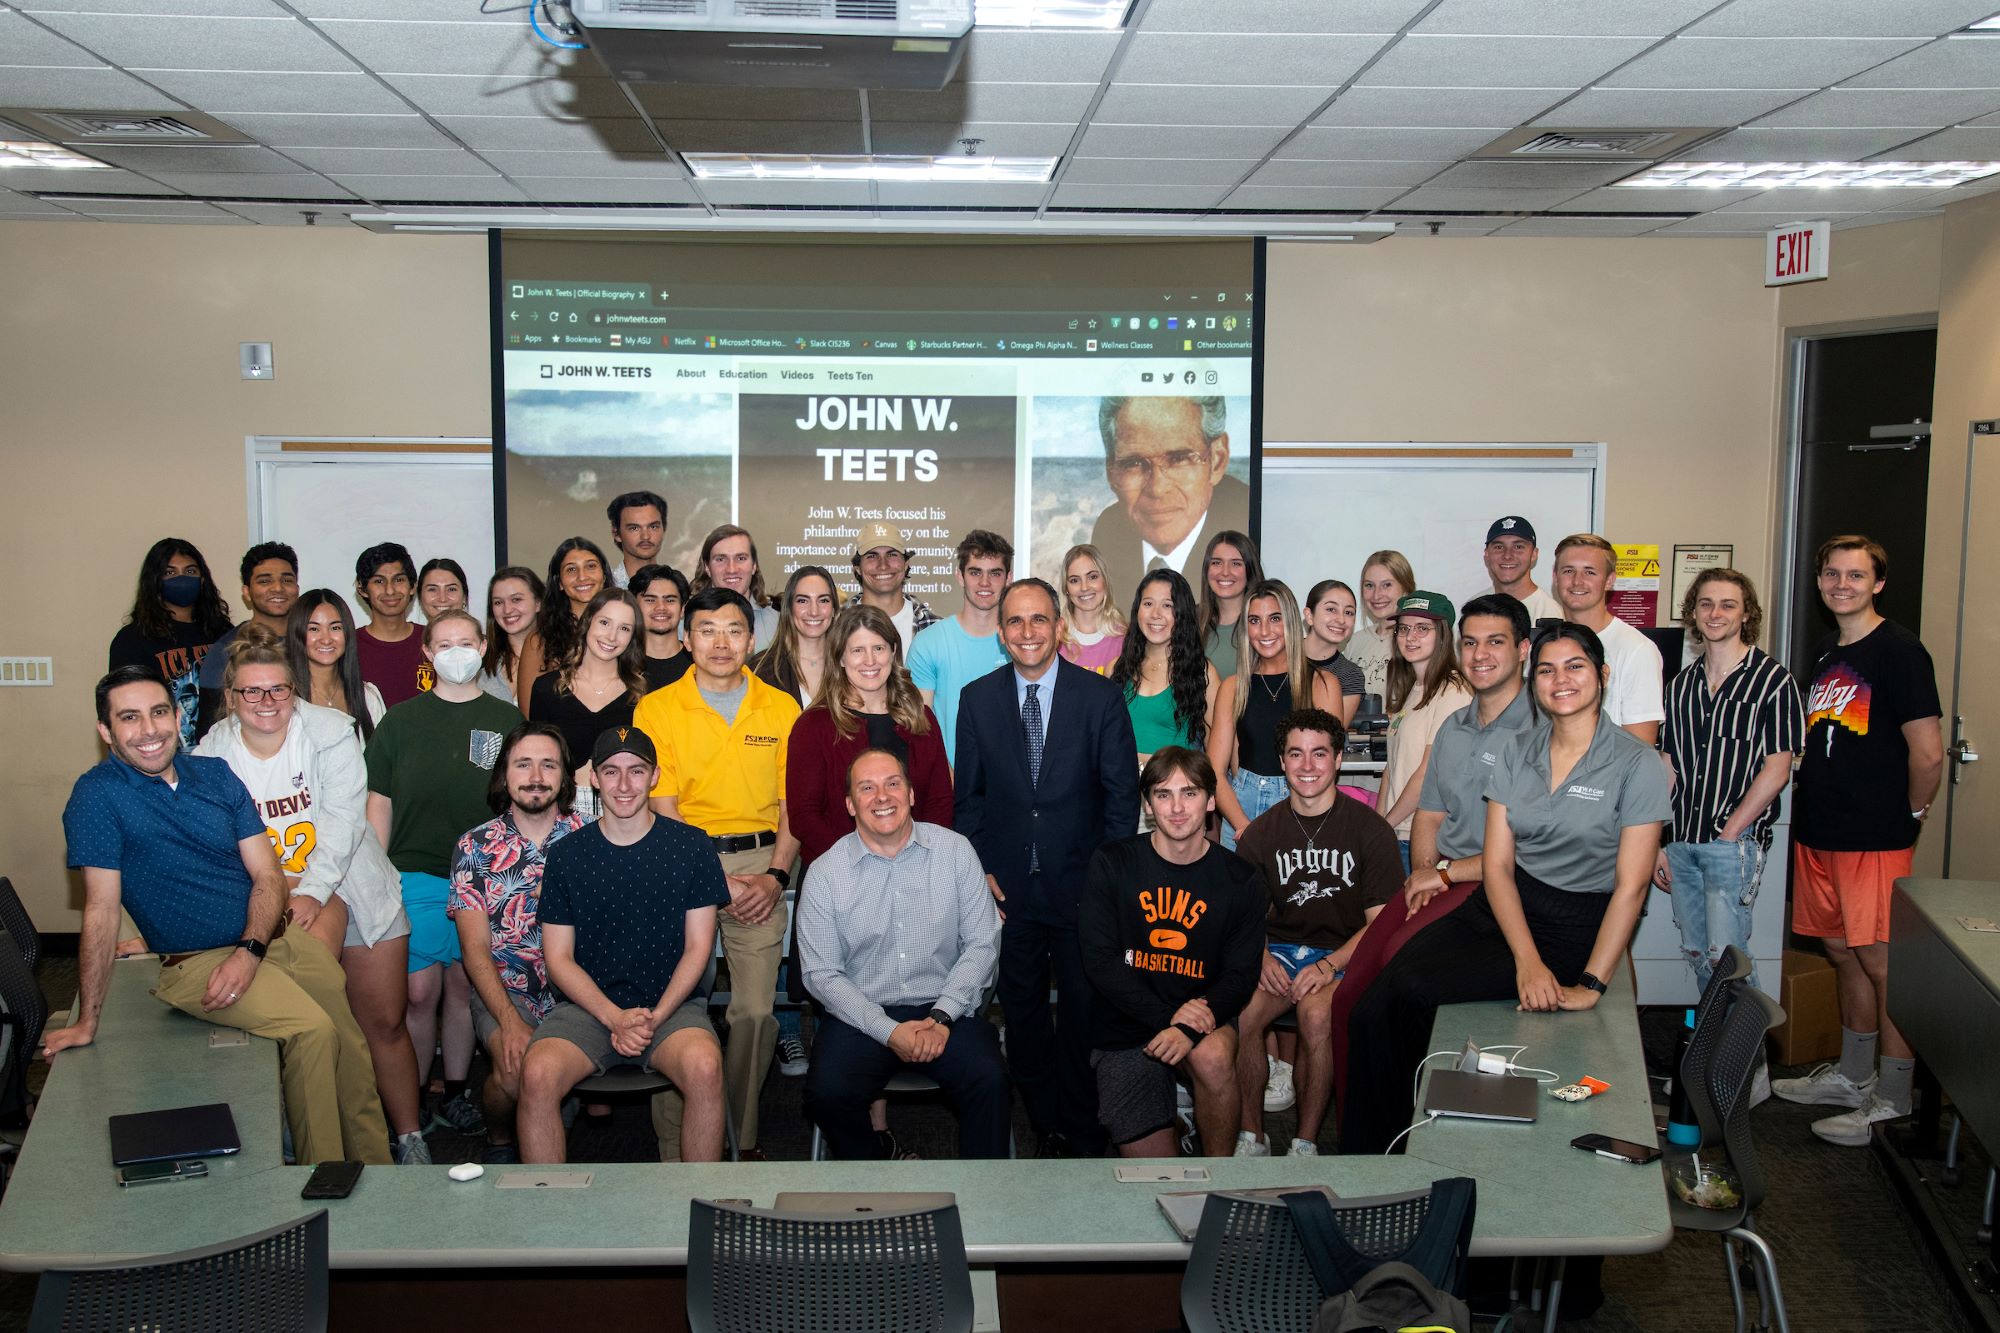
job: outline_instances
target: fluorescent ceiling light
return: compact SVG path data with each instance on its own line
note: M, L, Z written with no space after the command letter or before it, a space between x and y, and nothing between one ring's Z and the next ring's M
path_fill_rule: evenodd
M681 156L697 179L745 180L894 181L1044 183L1052 178L1058 159L1053 157L903 155L728 154L688 152Z
M1960 31L1967 33L2000 33L2000 12L1968 25Z
M16 140L0 140L0 168L21 167L38 167L68 170L112 169L112 165L48 142Z
M1946 161L1883 161L1859 163L1735 162L1679 162L1658 165L1615 184L1622 187L1659 188L1762 189L1795 187L1946 188L2000 172L2000 162Z
M974 21L977 26L1022 28L1112 30L1123 28L1132 0L976 0Z

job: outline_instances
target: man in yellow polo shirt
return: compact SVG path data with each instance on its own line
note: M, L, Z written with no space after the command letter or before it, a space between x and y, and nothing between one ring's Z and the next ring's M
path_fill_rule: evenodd
M729 973L728 1038L724 1058L725 1085L744 1158L762 1158L758 1150L758 1096L778 1038L773 1008L787 915L781 899L799 848L789 829L783 798L788 738L801 709L793 697L758 680L744 668L752 643L753 611L741 593L716 584L687 600L684 621L694 666L681 679L643 697L634 719L658 750L659 776L651 794L653 810L709 834L725 872L731 900L718 916ZM668 1131L678 1102L658 1098ZM662 1135L662 1143L678 1142L678 1132Z

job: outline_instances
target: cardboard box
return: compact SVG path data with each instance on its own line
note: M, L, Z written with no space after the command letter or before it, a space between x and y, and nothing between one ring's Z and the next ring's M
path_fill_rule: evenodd
M1780 1000L1787 1020L1773 1031L1775 1062L1785 1065L1808 1065L1839 1058L1842 1038L1836 973L1821 954L1788 950L1783 955Z

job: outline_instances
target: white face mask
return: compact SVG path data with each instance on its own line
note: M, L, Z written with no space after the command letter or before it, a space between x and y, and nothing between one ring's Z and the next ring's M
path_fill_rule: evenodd
M454 646L439 651L433 655L432 663L438 675L444 680L453 684L465 684L475 679L482 668L483 659L479 650L469 646Z

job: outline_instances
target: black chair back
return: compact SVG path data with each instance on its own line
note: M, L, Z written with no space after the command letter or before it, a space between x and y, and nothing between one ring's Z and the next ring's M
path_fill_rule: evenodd
M328 1315L328 1216L325 1209L238 1240L141 1261L116 1261L44 1272L27 1325L29 1333L70 1333L74 1330L125 1329L201 1329L205 1333L324 1333Z
M1776 1002L1757 988L1739 985L1724 1020L1704 1082L1708 1097L1722 1121L1721 1141L1736 1172L1741 1188L1744 1208L1756 1209L1766 1196L1766 1182L1750 1127L1750 1097L1755 1067L1763 1053L1766 1034L1785 1020L1784 1012Z
M0 1121L17 1125L23 1122L27 1106L26 1070L39 1048L48 1015L48 1004L12 933L0 930L0 1012L0 1024L4 1024L6 1039L4 1054L0 1054Z
M1753 968L1753 959L1740 947L1729 945L1717 961L1697 1005L1693 1030L1680 1067L1674 1073L1689 1097L1701 1135L1700 1146L1710 1148L1721 1141L1723 1117L1710 1101L1701 1072L1711 1062L1733 994L1746 982Z
M14 937L31 972L39 962L41 947L38 933L9 877L0 876L0 928Z

